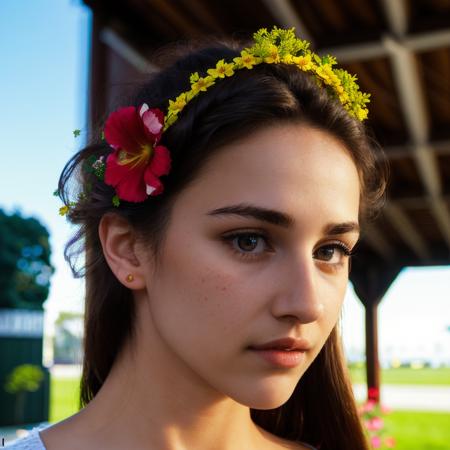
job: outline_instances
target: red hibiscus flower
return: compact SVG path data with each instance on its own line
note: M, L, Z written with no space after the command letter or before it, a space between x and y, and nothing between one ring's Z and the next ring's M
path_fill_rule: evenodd
M168 174L171 166L170 152L167 148L158 144L161 137L164 123L164 113L158 109L150 109L146 103L137 108L133 106L121 108L110 114L105 124L104 135L106 140L114 150L107 158L104 181L115 188L119 199L131 202L142 202L150 195L157 195L163 192L163 185L159 179L160 176Z

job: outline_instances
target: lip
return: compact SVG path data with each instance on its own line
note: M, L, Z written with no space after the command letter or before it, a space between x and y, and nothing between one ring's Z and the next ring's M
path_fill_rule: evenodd
M259 345L254 345L250 346L250 349L255 350L273 350L292 351L296 351L303 352L308 350L312 347L307 339L302 338L285 337L280 339L275 340Z
M305 351L293 350L289 351L285 350L273 350L275 349L261 350L251 349L254 353L261 357L272 365L284 368L293 368L297 366L305 360Z

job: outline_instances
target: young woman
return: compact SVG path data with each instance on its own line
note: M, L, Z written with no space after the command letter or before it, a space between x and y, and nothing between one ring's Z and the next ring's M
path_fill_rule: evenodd
M245 450L293 449L356 450L368 449L345 366L337 324L348 280L351 254L358 240L361 223L378 204L385 187L384 173L379 169L363 124L367 99L347 72L335 70L333 57L319 59L289 29L256 32L254 44L244 49L233 42L193 50L151 77L127 106L114 111L104 124L104 136L74 156L63 171L59 190L70 220L81 228L66 250L71 261L84 248L86 286L85 349L81 390L81 409L77 414L44 430L34 430L29 439L39 449ZM68 198L75 182L79 190L76 203Z

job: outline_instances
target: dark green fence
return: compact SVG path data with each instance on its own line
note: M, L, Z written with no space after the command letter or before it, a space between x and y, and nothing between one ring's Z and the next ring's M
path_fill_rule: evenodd
M42 366L43 341L42 332L36 332L36 324L34 324L31 330L26 330L22 324L17 325L18 321L15 319L15 328L1 320L7 314L11 315L9 311L4 310L0 310L0 331L0 426L16 425L48 421L49 412L50 375L48 370ZM22 364L33 364L41 367L45 375L42 383L37 391L33 392L26 392L25 399L24 416L20 421L15 418L15 406L16 396L5 391L4 386L7 375L17 366ZM22 319L27 320L27 313L23 311ZM14 313L17 320L18 314ZM36 311L32 313L36 316Z

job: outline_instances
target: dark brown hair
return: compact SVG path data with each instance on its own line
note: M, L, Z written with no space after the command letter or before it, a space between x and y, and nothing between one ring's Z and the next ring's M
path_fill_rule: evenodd
M133 333L135 311L131 292L116 279L105 260L98 235L98 225L102 216L110 212L124 216L149 244L157 265L173 203L179 193L198 177L205 165L222 147L264 126L282 123L304 124L326 131L341 141L349 151L358 170L361 186L361 219L374 211L382 198L385 187L385 178L374 154L373 143L362 124L350 116L340 103L330 97L314 78L292 66L261 64L250 70L239 70L231 77L219 80L207 92L203 92L186 107L175 124L164 133L161 143L170 149L172 160L171 173L163 177L164 193L137 204L122 202L118 208L112 205L113 189L82 168L90 158L108 154L112 149L99 138L78 153L68 162L60 178L59 189L63 201L68 204L77 191L84 190L87 197L70 210L69 219L80 228L66 247L65 254L75 274L86 277L85 337L80 406L86 405L99 391L124 343ZM358 416L342 352L340 337L335 327L319 354L299 382L292 396L285 404L273 410L251 410L252 420L272 433L291 440L308 442L325 450L362 450L368 448ZM150 77L126 106L144 103L167 111L168 100L189 89L189 75L197 70L201 76L220 59L230 60L239 55L240 47L235 43L218 43L213 46L190 51ZM85 264L83 270L76 268L75 259L85 249Z

